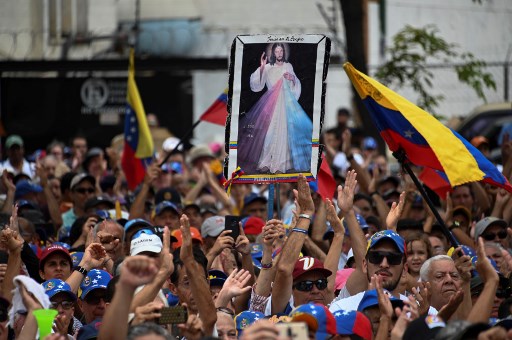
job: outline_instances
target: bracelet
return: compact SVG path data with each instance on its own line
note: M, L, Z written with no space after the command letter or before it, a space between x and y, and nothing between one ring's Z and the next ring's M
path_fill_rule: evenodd
M297 232L302 233L306 235L308 234L308 231L303 229L298 228L294 228L293 227L292 232Z
M267 263L261 263L261 269L268 269L272 268L273 264L272 260L271 262Z
M85 276L87 276L88 272L86 269L80 266L77 266L74 270L79 272L80 273Z
M308 220L312 221L312 216L307 214L301 214L297 217L300 218L310 219Z

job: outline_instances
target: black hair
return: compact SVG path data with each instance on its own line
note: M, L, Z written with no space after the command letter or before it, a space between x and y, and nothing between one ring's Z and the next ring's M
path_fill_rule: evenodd
M88 220L88 216L83 216L85 217L78 217L72 225L70 229L69 236L69 243L71 247L79 238L82 233L84 223Z
M181 267L185 264L181 261L180 255L181 247L174 250L173 255L173 262L175 270L173 272L170 277L172 283L177 285L179 279L178 266ZM196 262L200 264L203 268L205 277L208 277L207 268L208 261L204 253L199 246L193 246L193 255Z
M70 188L71 182L73 178L77 173L75 172L66 172L61 178L60 186L60 190L62 194L65 194L66 191L71 189Z

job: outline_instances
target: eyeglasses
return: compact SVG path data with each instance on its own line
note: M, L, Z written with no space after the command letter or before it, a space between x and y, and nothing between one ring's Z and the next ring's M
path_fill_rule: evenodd
M69 301L62 301L60 302L51 302L50 307L52 309L57 309L60 304L64 310L68 310L72 308L74 304L73 302Z
M102 299L105 303L105 296L91 296L89 295L84 299L88 304L93 305L98 305Z
M91 194L95 192L95 189L91 188L78 188L74 189L74 191L79 193L82 194L88 193Z
M386 258L389 265L398 265L402 263L403 258L403 254L383 251L369 251L367 257L368 261L373 264L381 264L384 258Z
M313 285L315 285L316 286L318 290L323 290L327 288L327 279L318 279L320 280L313 281L309 280L301 281L295 284L294 288L300 291L307 292L311 291L313 289Z
M507 237L507 233L505 230L501 230L496 233L489 232L482 235L483 238L487 241L491 241L495 239L497 235L497 237L502 240L506 238Z

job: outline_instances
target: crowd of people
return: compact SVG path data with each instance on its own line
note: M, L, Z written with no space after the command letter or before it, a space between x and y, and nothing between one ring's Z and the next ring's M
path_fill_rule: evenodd
M322 199L316 182L308 182L301 174L296 183L281 183L276 196L266 184L232 184L229 197L223 186L223 149L210 145L196 145L189 150L175 149L161 167L162 154L148 168L143 182L133 190L128 190L120 163L119 149L88 147L86 136L76 136L66 145L56 140L34 155L25 155L23 136L9 135L5 142L6 160L1 164L0 297L0 340L7 339L242 339L512 339L512 242L512 201L508 192L476 182L454 187L444 198L427 191L443 221L438 221L409 176L392 167L374 139L348 127L349 111L339 110L337 126L322 132L324 152L338 186L332 196ZM512 169L512 144L506 137L502 144L500 169L508 179ZM49 335L43 334L38 310L56 310ZM479 138L476 146L485 150L485 140ZM459 244L452 244L449 232Z

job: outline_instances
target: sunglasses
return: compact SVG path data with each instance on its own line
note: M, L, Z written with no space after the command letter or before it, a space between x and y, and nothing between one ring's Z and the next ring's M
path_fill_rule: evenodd
M51 302L50 307L52 309L57 309L60 304L64 310L68 310L72 308L74 304L73 302L69 301L62 301L60 302Z
M91 305L98 305L102 299L105 303L105 296L87 296L85 299L86 302Z
M502 240L506 238L507 237L507 233L505 230L501 230L496 233L493 233L491 232L483 234L482 237L487 241L491 241L495 239L497 235L497 237Z
M307 292L311 291L312 290L314 285L316 286L318 290L323 290L327 288L327 279L318 279L320 280L313 281L309 280L301 281L295 284L294 288L300 291Z
M367 257L368 261L373 264L381 264L384 258L386 258L389 265L398 265L402 263L403 258L403 254L383 251L369 251Z
M73 191L80 193L81 194L83 194L87 193L91 194L95 192L95 189L91 188L78 188Z

